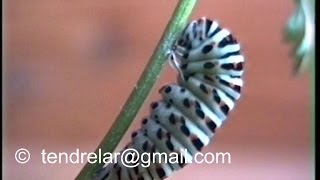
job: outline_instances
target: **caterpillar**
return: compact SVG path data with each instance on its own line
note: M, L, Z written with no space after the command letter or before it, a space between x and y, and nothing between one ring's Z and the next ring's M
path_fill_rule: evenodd
M236 101L240 98L243 81L242 77L244 65L244 57L241 53L240 45L230 31L222 27L215 21L202 17L189 23L184 30L181 35L175 42L170 53L170 64L174 66L178 71L177 83L174 83L163 86L159 91L162 97L161 100L151 103L150 108L150 115L142 120L141 128L131 134L132 141L125 146L121 153L125 150L131 148L136 150L140 153L146 152L151 153L164 153L169 154L174 152L179 153L181 149L187 149L186 153L177 162L169 163L160 158L147 167L142 166L142 160L138 161L140 164L132 168L127 167L118 159L117 163L108 164L97 173L96 179L101 180L143 180L164 179L170 176L174 172L184 167L189 163L185 160L193 158L195 154L199 152L212 141L215 132L225 121L228 115L235 105ZM130 159L138 157L132 155Z

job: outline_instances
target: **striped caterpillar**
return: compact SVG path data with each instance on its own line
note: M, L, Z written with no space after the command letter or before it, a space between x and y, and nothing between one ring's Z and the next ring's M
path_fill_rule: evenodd
M152 163L147 167L143 167L141 163L135 167L131 168L126 167L118 158L118 163L108 164L97 173L96 179L102 180L143 180L164 179L171 175L173 172L182 168L187 164L185 160L195 157L193 156L202 150L204 146L208 145L212 139L216 129L224 123L229 113L234 107L235 103L240 97L243 82L242 78L244 58L240 51L240 46L237 41L229 31L221 27L217 22L203 17L194 21L187 25L179 39L175 43L170 54L170 62L179 72L177 83L163 86L159 91L162 96L161 100L151 103L150 110L150 115L142 120L142 125L140 129L131 134L132 141L127 145L121 153L125 150L131 148L136 150L140 153L147 152L151 154L156 152L169 154L174 152L178 153L183 149L187 150L184 156L180 157L179 161L174 163L167 163L162 159Z

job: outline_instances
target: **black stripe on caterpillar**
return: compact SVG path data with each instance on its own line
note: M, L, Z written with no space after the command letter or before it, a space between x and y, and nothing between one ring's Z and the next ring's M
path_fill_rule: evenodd
M153 163L148 167L143 167L141 160L139 165L133 168L127 168L120 160L118 155L118 162L114 164L108 164L98 172L96 179L103 180L146 180L163 179L170 176L173 172L182 168L187 164L186 159L192 159L196 153L200 152L204 146L208 145L212 139L215 132L225 121L229 113L234 107L236 101L240 98L243 81L242 77L244 65L244 58L241 52L240 45L234 37L228 30L223 28L215 21L203 17L188 24L180 37L176 42L170 53L170 62L179 72L177 84L171 84L163 86L159 91L162 95L162 99L151 104L149 116L142 120L142 125L140 129L132 133L132 140L123 150L130 148L135 149L140 153L147 152L152 154L156 152L169 154L173 152L178 153L183 149L187 149L187 153L176 163L163 163L167 161L161 159Z

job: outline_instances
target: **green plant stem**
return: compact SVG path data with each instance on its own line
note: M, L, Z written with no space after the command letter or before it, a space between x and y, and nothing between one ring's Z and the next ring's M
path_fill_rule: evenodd
M308 55L311 62L310 63L310 72L311 77L310 78L311 82L310 88L311 86L311 143L312 149L311 147L312 159L312 169L313 179L315 179L315 145L316 141L315 136L315 129L316 125L315 118L315 97L316 99L315 90L315 73L316 69L315 62L315 43L314 41L311 47L310 54ZM305 2L307 5L307 9L309 16L307 17L311 19L307 19L315 24L315 0L305 0ZM313 36L313 40L315 38L314 34Z
M113 152L121 140L123 136L141 108L143 104L148 96L160 74L162 71L164 66L167 62L168 57L168 53L174 42L182 31L186 25L193 10L196 5L197 0L180 0L166 28L164 33L159 42L150 60L138 81L137 85L132 91L124 106L120 112L118 116L108 132L99 145L95 152L97 155L101 150L101 154L108 152ZM101 169L104 164L98 162L93 164L87 163L76 178L76 180L88 180L93 178L97 171Z
M312 112L311 118L312 116L311 130L311 134L312 154L312 173L315 177L315 145L316 141L315 136L315 129L316 125L315 118L315 97L316 99L315 90L315 73L316 69L315 64L315 52L313 47L312 57L313 55L313 60L311 64L311 102L312 107L311 114ZM313 177L314 179L316 178L314 177Z

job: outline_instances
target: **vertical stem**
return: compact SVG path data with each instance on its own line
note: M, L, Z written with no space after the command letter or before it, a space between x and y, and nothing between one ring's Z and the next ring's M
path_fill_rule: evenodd
M196 4L197 0L180 0L165 30L165 31L151 57L150 60L138 81L136 88L133 89L123 108L122 109L110 129L97 148L95 152L98 155L100 149L102 155L107 152L113 152L122 138L125 133L139 111L145 100L148 96L168 59L168 52L172 46L174 42L178 37L183 30L187 23ZM93 164L87 163L76 178L78 180L88 180L93 178L96 172L102 168L104 164L97 162Z
M313 27L313 36L311 48L310 53L308 58L310 59L310 83L311 83L310 87L311 95L310 94L311 102L311 122L310 126L311 130L311 156L312 162L311 167L312 169L313 179L315 179L315 97L316 99L315 92L315 73L316 69L315 62L315 27ZM305 4L306 8L305 11L307 11L308 16L307 16L309 21L314 25L315 23L315 1L317 0L305 0Z
M315 142L316 144L315 135L315 100L316 96L315 95L315 70L316 72L314 57L315 53L313 47L312 57L313 55L313 60L311 64L311 79L310 77L311 83L311 109L312 107L311 111L312 115L311 113L311 143L312 163L312 168L311 166L313 173L312 171L313 176L315 176ZM314 178L315 180L315 177L313 177Z

